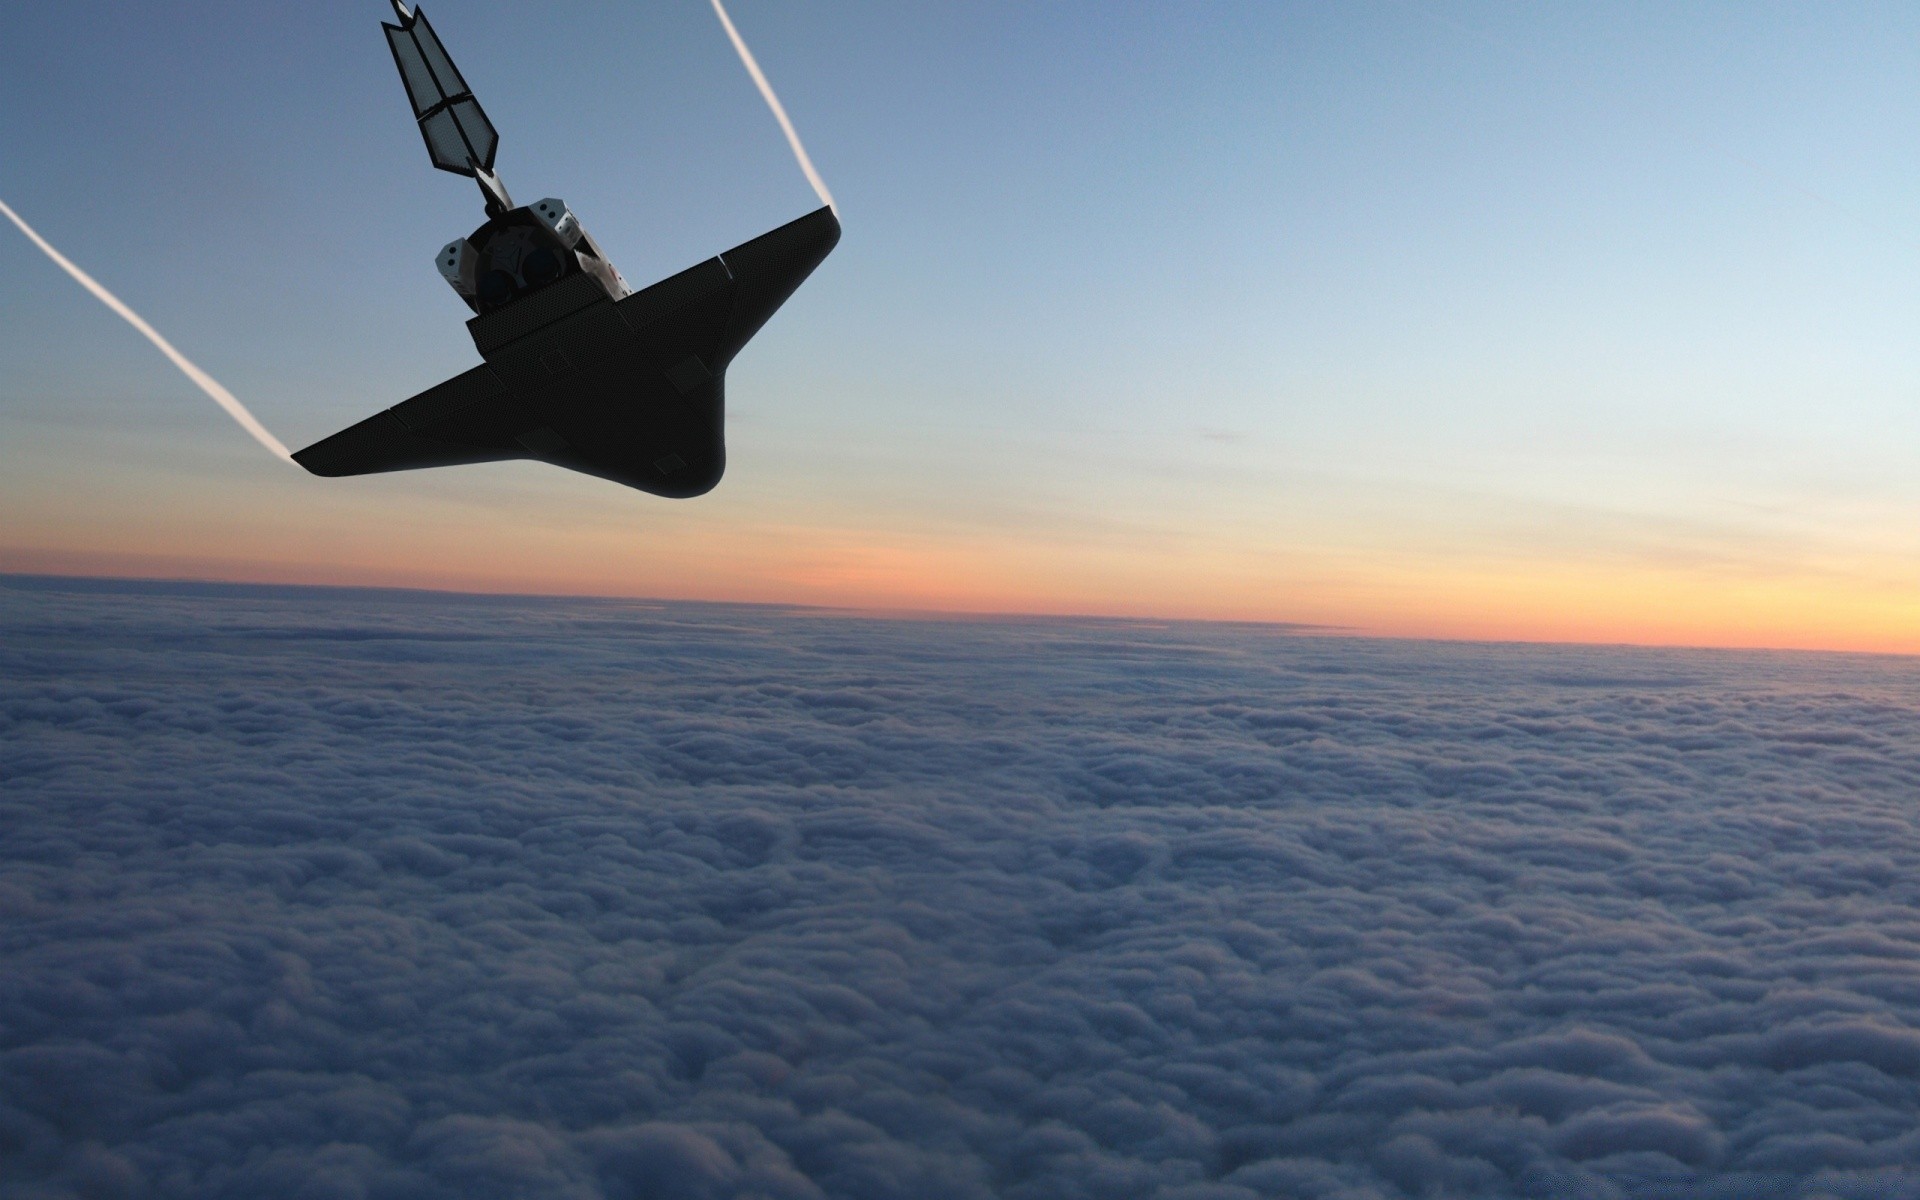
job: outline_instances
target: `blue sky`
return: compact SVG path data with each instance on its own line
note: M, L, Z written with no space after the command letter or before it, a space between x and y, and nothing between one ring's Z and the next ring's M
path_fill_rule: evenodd
M1920 487L1915 213L1920 211L1920 13L1898 5L778 5L741 0L733 10L842 205L846 240L731 373L730 478L699 505L666 505L527 464L323 485L266 458L133 335L12 234L0 241L0 544L6 562L190 573L840 602L1311 619L1386 631L1900 647L1915 639ZM70 10L24 9L0 52L0 195L300 446L473 363L460 308L427 260L480 217L471 185L428 168L368 4L298 7L133 5L92 9L79 50ZM427 9L503 133L500 170L519 198L565 197L637 285L806 212L815 202L707 7L697 2L524 6L446 0ZM1603 597L1564 621L1569 596Z

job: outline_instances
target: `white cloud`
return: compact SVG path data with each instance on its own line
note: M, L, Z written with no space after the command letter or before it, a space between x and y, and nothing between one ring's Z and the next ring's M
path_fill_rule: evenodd
M1900 660L1433 645L1280 637L1240 628L1055 622L907 624L761 609L208 588L126 589L9 579L0 594L0 1192L31 1197L1041 1197L1920 1196L1920 842L1908 810L1920 787L1920 675Z

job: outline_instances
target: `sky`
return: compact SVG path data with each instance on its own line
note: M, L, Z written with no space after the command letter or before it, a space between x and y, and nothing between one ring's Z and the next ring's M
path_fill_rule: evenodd
M320 481L266 455L145 343L9 229L0 232L0 570L780 602L886 609L1102 614L1296 622L1385 635L1920 651L1920 238L1920 12L1901 4L809 4L738 0L731 9L840 203L843 243L729 371L729 474L709 497L672 503L531 463ZM68 10L34 5L10 16L0 74L0 197L240 397L287 443L298 448L475 364L460 305L428 260L482 218L472 184L428 168L369 1L321 6L100 4L77 35ZM519 198L563 197L637 286L808 212L817 203L708 6L696 0L546 6L443 0L427 10L502 133L499 171Z

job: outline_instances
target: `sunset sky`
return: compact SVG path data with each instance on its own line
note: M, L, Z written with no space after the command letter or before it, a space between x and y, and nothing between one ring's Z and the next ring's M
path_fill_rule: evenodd
M730 370L729 475L709 497L674 503L530 462L324 481L268 456L148 345L8 227L0 235L0 570L789 602L884 609L1076 613L1298 622L1383 635L1920 651L1920 9L1904 4L797 4L734 0L732 10L841 205L843 243ZM378 26L387 4L255 4L23 6L0 43L0 197L242 398L283 441L298 448L477 363L460 305L429 260L483 218L472 184L429 168ZM502 133L499 170L520 201L562 196L638 287L800 215L817 203L704 0L560 4L440 0L425 7Z

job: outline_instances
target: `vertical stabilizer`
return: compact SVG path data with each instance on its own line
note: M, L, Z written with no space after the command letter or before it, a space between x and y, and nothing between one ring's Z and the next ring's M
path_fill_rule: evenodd
M382 24L435 168L490 182L505 196L492 172L499 136L420 9L409 11L402 0L393 0L400 25Z

